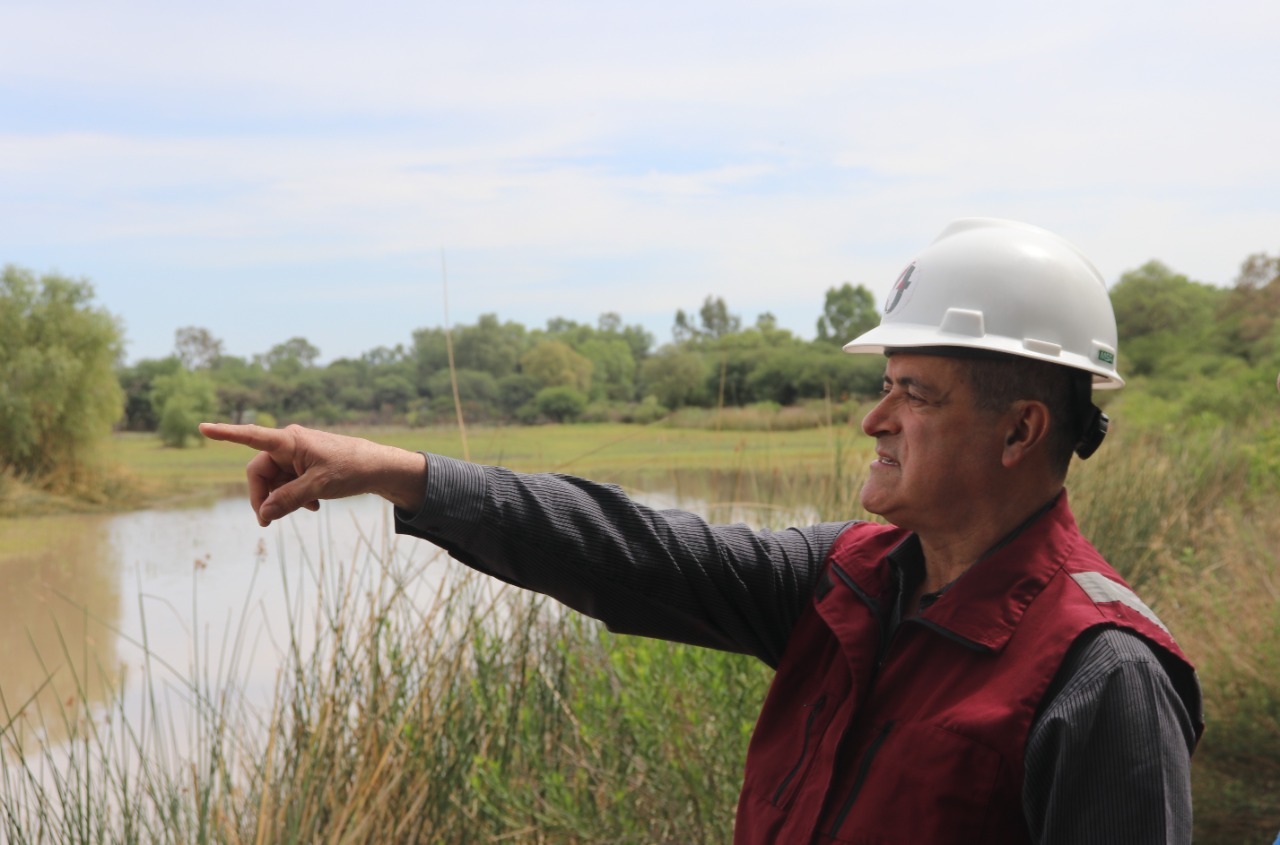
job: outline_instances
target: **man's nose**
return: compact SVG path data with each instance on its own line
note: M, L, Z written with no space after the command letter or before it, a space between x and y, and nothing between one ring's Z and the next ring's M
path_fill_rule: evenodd
M864 416L862 423L862 429L867 436L875 437L892 432L896 426L896 420L889 405L890 396L886 395Z

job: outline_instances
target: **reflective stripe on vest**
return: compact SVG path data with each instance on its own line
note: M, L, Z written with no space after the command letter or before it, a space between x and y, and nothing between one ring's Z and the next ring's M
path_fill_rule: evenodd
M1075 581L1095 603L1118 602L1135 611L1157 626L1167 634L1169 630L1146 604L1128 587L1097 572L1071 572L1071 576Z

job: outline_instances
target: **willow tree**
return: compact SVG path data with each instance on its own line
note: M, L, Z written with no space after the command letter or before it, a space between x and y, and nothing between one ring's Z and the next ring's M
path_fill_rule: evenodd
M115 317L92 304L94 292L90 283L54 274L40 275L9 264L0 275L0 467L33 480L74 479L91 460L100 444L123 413L123 394L114 371L122 349L122 330Z

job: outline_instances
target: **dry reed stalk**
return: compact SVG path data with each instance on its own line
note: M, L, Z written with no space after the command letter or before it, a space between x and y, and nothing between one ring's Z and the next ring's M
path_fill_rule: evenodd
M461 403L454 356L450 323L448 313L448 294L447 267L444 251L441 251L444 330L445 334L447 355L457 422L462 445L463 459L469 462L470 458L466 428Z

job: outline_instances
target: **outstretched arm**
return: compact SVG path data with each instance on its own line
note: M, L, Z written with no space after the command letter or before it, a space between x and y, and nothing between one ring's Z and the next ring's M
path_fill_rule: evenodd
M657 511L634 502L619 488L565 476L525 474L397 449L365 440L291 426L283 430L205 423L200 430L208 438L238 443L259 450L247 467L250 503L263 526L302 507L318 508L319 501L372 492L397 505L396 530L433 542L467 565L521 587L541 592L602 621L614 630L753 654L776 666L794 623L805 606L832 541L849 523L826 523L802 529L756 532L744 525L711 525L693 514L677 510Z
M373 493L410 512L419 511L424 501L426 462L422 454L362 439L308 429L295 425L280 430L257 426L202 423L199 431L209 439L236 443L258 450L246 468L250 502L260 524L264 526L303 507L316 511L321 500L342 498L364 493Z
M743 524L712 525L698 515L677 509L654 510L633 499L617 486L565 475L517 473L504 468L472 464L430 454L424 506L420 512L396 512L396 531L429 540L468 566L523 588L539 592L606 624L611 630L752 654L776 667L795 623L810 602L813 588L833 541L850 523L827 523L778 531L757 531Z

